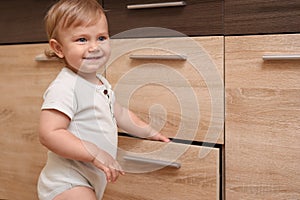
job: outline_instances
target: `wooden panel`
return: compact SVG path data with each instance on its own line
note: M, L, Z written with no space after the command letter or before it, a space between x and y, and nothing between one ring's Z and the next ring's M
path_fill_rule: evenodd
M118 100L123 106L127 107L158 130L169 137L191 140L204 141L214 143L223 143L224 139L223 130L224 113L223 96L223 37L214 37L184 38L154 39L137 39L112 40L113 51L111 60L108 65L107 70L107 77L114 87ZM161 60L135 60L129 58L131 54L143 55L147 54L156 55L173 54L176 53L187 54L187 61Z
M224 27L226 35L239 34L246 34L269 33L295 33L300 32L300 1L298 0L281 1L275 0L251 0L245 1L229 0L225 0L224 17Z
M44 17L49 9L57 0L10 0L1 3L0 6L0 44L24 43L33 42L47 42L47 37L44 25Z
M38 140L37 133L40 109L42 101L42 96L44 91L52 79L54 79L60 68L58 63L38 63L33 60L35 56L43 52L47 45L41 44L39 45L22 45L0 46L0 61L1 65L0 82L0 91L1 95L0 102L0 171L0 199L30 200L37 199L36 188L37 179L41 169L45 163L46 157L46 149L42 147Z
M165 143L127 138L120 137L119 146L119 161L125 169L129 169L129 165L131 172L127 172L124 176L120 177L116 182L108 185L103 199L107 200L122 199L137 199L141 200L162 199L176 199L180 200L185 199L205 199L210 200L215 199L219 199L219 150L212 148L171 143ZM149 172L142 173L138 164L134 164L129 161L125 161L122 158L123 155L129 155L135 153L144 156L150 157L151 153L151 158L162 158L181 163L181 168L178 169L167 167L151 171L149 167ZM178 150L183 151L176 157L174 156L174 152L178 152ZM173 156L174 160L170 160Z
M19 0L11 0L0 4L0 19L1 17L0 26L1 31L0 34L0 43L11 43L30 42L34 42L47 41L47 37L45 31L43 20L46 13L48 9L56 0L25 0L27 1Z
M226 93L226 116L225 143L226 149L225 153L226 161L225 165L226 177L226 199L300 199L300 176L299 172L300 158L300 150L299 146L300 138L300 83L299 79L300 75L300 60L286 61L263 61L261 57L265 54L277 54L281 53L286 54L290 53L295 54L300 52L300 35L269 35L267 36L248 36L226 37L225 42L226 46L225 55L226 59L225 63L226 69L225 77Z
M130 10L127 9L127 5L168 2L174 2L174 0L159 1L147 0L140 1L134 0L108 0L104 2L104 7L107 12L111 36L134 28L147 27L160 27L175 30L187 35L219 35L223 34L223 18L222 7L223 2L220 0L206 0L202 1L194 0L187 0L185 1L187 5L183 7L157 8L148 9ZM153 35L145 31L142 36L131 34L130 37L149 37L166 36L164 32L161 32ZM171 33L167 33L168 36Z

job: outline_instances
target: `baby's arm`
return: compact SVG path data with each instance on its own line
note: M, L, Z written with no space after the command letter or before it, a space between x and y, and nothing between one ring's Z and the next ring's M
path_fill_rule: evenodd
M69 159L92 163L98 168L104 171L106 175L108 181L115 181L120 173L122 174L124 173L118 163L106 152L97 147L95 144L82 140L78 138L67 130L68 125L69 127L70 119L66 115L58 111L53 109L47 110L42 110L40 117L39 138L41 143L53 152L61 156Z
M131 111L123 107L120 104L116 103L114 105L114 112L117 123L120 128L135 136L136 136L153 140L160 140L164 142L170 142L169 138L168 138L164 136L160 133L155 130L139 118Z

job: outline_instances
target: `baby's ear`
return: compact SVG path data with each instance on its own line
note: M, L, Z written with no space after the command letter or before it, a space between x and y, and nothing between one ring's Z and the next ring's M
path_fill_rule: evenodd
M59 58L64 58L64 54L63 53L61 44L56 40L55 39L51 39L49 42L49 44L51 48Z

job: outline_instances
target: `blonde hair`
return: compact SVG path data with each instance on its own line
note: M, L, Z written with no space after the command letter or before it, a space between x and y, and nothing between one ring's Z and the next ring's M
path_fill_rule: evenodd
M58 30L62 29L84 25L91 25L95 24L100 17L105 15L102 6L95 0L61 0L53 5L49 10L45 17L45 25L46 31L48 38L48 40L53 39L59 40L58 35ZM48 57L57 57L54 52L50 50L46 50L44 54Z

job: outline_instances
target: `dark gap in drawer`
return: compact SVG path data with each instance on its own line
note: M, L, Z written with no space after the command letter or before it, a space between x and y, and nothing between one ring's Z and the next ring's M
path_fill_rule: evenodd
M222 144L218 144L206 142L194 141L181 139L173 138L169 138L171 141L172 142L176 143L192 145L201 146L209 147L214 148L219 148L219 150L222 146ZM122 132L118 132L118 135L121 136L125 136L129 137L138 138L138 137L133 136L127 133ZM141 139L143 139L142 137Z

